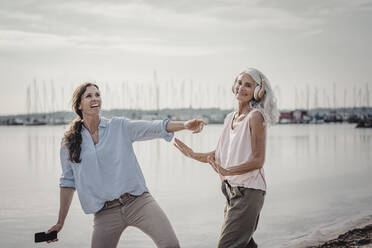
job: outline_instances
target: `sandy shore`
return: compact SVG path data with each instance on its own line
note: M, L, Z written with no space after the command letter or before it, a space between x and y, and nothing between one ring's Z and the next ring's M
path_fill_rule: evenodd
M311 233L307 235L300 237L292 239L291 242L280 247L293 248L320 248L357 247L361 247L365 248L370 247L372 248L372 215L363 215L358 218L340 223L335 223L327 225L326 224L322 226L317 228Z
M314 246L308 246L308 248L331 248L352 247L364 247L362 248L372 247L372 224L359 228L357 228L340 235L335 239L330 240L320 245Z

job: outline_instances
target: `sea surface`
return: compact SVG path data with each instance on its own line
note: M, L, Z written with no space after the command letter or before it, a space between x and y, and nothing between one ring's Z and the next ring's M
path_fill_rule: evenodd
M372 129L356 129L352 124L323 124L321 125L281 125L270 128L267 143L266 161L264 167L268 184L268 189L258 228L254 236L260 247L286 247L295 246L300 241L311 239L328 231L344 227L358 220L372 215ZM33 244L34 233L47 230L56 223L59 207L59 188L58 183L61 172L59 160L59 146L66 126L14 127L0 126L0 247L90 247L93 215L84 215L76 193L63 229L59 234L59 241L54 244ZM208 164L202 164L183 156L172 144L162 140L155 140L134 143L135 150L150 190L169 218L183 247L216 247L223 217L224 198L220 190L220 182L218 177ZM208 125L201 134L192 134L188 131L176 132L176 136L192 147L194 151L207 152L214 149L222 129L222 125ZM136 228L127 228L121 237L118 247L155 247L151 239Z

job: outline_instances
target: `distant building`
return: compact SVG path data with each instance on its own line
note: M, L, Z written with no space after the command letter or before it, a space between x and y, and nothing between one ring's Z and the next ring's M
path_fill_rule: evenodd
M282 111L284 112L280 112L279 123L281 124L285 124L292 123L294 118L293 115L293 111L288 111L286 112Z
M310 117L307 110L295 110L293 111L284 111L280 112L279 122L280 124L297 123L309 123L312 119L311 115Z

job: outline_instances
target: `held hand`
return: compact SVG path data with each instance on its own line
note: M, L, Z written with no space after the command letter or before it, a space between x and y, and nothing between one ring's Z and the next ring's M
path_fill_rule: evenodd
M51 227L46 233L47 234L53 231L57 231L57 233L62 229L63 225L64 224L57 223L57 224ZM50 240L46 242L48 243L55 242L59 240L57 239L53 239L55 240Z
M173 140L175 141L174 146L180 150L185 156L192 158L193 156L193 150L189 147L183 143L183 142L176 138Z
M193 131L193 133L197 133L201 132L204 126L205 125L207 124L204 120L200 119L191 119L193 120L186 121L184 124L185 129L187 129L191 131Z

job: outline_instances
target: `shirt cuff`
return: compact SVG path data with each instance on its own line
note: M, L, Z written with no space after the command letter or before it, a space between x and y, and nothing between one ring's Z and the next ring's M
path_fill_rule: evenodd
M62 187L70 187L75 188L75 184L73 180L63 179L61 177L59 186Z
M166 128L167 124L170 120L167 118L162 121L162 139L163 137L166 141L170 142L173 138L174 136L174 132L167 132Z

